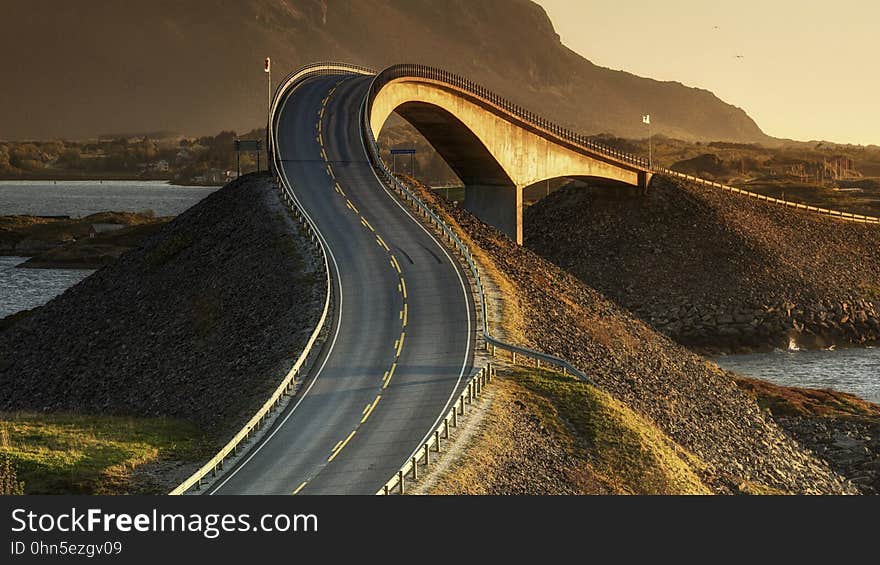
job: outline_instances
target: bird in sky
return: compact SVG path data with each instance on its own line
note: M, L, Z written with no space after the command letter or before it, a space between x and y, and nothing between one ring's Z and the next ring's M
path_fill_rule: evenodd
M744 59L744 56L742 55L735 55L735 58L740 59Z

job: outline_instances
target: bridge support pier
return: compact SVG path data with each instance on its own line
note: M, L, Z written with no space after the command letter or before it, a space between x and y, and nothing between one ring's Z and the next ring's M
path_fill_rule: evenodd
M518 244L523 244L523 188L507 185L467 185L465 189L465 208L485 222L499 229Z
M643 194L647 194L648 190L653 174L653 173L645 171L638 171L638 186Z

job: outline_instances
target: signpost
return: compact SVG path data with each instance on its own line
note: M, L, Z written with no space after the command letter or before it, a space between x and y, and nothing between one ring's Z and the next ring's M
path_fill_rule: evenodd
M262 149L262 140L235 140L234 144L237 158L237 178L241 176L240 156L242 151L249 152L255 152L257 155L257 171L259 171L261 167L261 162L260 158Z
M410 148L404 148L402 149L391 149L391 154L393 159L392 172L396 174L396 155L410 155L411 163L410 174L414 176L414 156L417 150Z

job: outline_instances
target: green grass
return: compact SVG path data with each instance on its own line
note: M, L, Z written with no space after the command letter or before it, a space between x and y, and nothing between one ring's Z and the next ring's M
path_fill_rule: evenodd
M535 406L541 411L553 410L556 414L547 414L548 418L559 417L569 426L576 442L583 446L595 474L615 492L627 494L707 494L712 493L703 483L695 471L705 467L701 461L678 446L655 425L606 393L573 377L546 370L518 368L510 372L517 383L548 401L549 406Z
M132 491L132 472L142 465L160 461L197 461L205 455L204 437L194 426L174 420L159 418L137 418L60 414L0 413L0 454L4 454L12 463L19 481L24 481L24 494L113 494Z

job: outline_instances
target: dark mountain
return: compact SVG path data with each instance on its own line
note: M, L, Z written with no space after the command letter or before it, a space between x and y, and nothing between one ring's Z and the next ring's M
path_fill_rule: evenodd
M763 141L766 137L746 113L717 99L712 93L669 82L660 82L596 66L562 45L543 9L529 0L174 0L61 2L53 0L3 0L0 34L4 82L0 102L0 139L96 136L101 133L170 130L190 134L208 134L227 128L248 130L264 121L266 91L261 63L266 55L273 56L276 77L302 64L318 60L343 60L379 68L398 62L420 62L444 67L476 79L523 105L589 134L607 132L633 137L644 135L640 117L648 111L658 117L659 132L687 139Z

